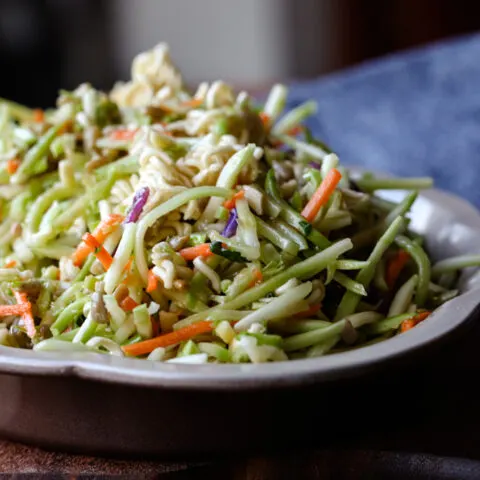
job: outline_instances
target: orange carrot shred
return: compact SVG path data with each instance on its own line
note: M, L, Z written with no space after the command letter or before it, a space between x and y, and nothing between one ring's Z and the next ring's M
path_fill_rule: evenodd
M19 315L23 315L27 309L26 305L22 304L16 304L14 305L0 305L0 317L2 316Z
M407 331L414 327L419 323L427 318L431 313L430 311L426 311L415 314L413 317L402 322L401 327L401 331L402 333Z
M89 246L90 250L96 257L105 269L108 270L113 262L113 258L103 246L98 241L92 234L86 233L82 238L85 243Z
M407 331L414 327L416 324L414 320L412 319L406 319L408 320L404 320L401 325L401 331L402 333Z
M85 244L89 247L90 251L95 253L95 250L99 248L101 245L97 239L91 234L87 232L83 235L82 239Z
M158 286L158 279L151 269L148 272L148 278L147 276L148 281L146 291L149 293L156 290Z
M9 260L11 261L6 262L4 266L4 268L14 268L17 264L18 263L14 260Z
M32 306L28 299L27 294L23 292L14 291L14 294L17 301L17 305L20 305L24 307L24 311L22 317L26 329L27 335L31 338L35 337L36 331L33 314L32 313Z
M333 193L339 182L342 177L341 173L337 169L333 168L327 174L320 185L304 208L301 214L307 221L312 222L315 218L322 206L326 204Z
M316 314L321 308L321 303L317 303L319 304L314 304L309 306L306 310L302 311L299 312L294 315L294 317L299 319L302 318L307 318L312 316Z
M9 175L10 174L11 175L15 173L19 167L21 163L19 159L17 158L13 158L15 159L9 159L6 164L6 169Z
M252 273L253 273L253 278L249 285L249 289L250 288L254 287L257 283L261 283L263 280L263 276L260 270L256 269L254 269Z
M265 127L269 127L270 126L270 122L271 120L269 115L264 112L260 112L259 115L260 118L262 122Z
M401 272L407 263L410 257L408 253L404 250L400 249L390 261L387 266L386 275L386 282L389 288L393 288Z
M121 283L126 285L130 283L133 283L135 278L135 272L131 270L133 262L133 256L131 256L122 271L126 274L124 279L123 279Z
M194 108L198 107L203 104L203 99L197 98L199 99L194 98L193 99L186 101L182 103L181 104L182 107L189 107Z
M113 140L126 141L134 140L133 139L138 131L140 129L138 129L119 128L110 133L109 137Z
M415 317L417 323L419 323L427 318L431 313L430 311L425 311L418 313Z
M151 352L158 347L166 347L177 344L183 341L186 341L200 334L206 333L213 330L213 324L209 321L201 321L172 332L158 336L154 338L137 343L123 346L122 348L125 354L133 356L145 355Z
M116 226L124 220L124 216L116 214L112 214L104 220L100 222L91 235L101 244L103 243ZM74 253L72 258L75 266L81 266L85 260L91 252L91 248L85 243L82 241Z
M231 199L226 200L223 205L226 208L230 210L234 208L236 204L236 200L243 199L245 195L245 191L243 190L239 190L241 191L236 192Z
M123 270L125 272L129 272L132 266L133 260L133 256L131 256L125 266Z
M287 133L287 135L294 136L299 135L303 130L304 129L303 126L299 125L293 127L285 133Z
M44 121L45 117L44 111L40 109L34 109L33 114L33 120L36 122L40 123Z
M121 308L125 311L131 311L136 307L138 306L138 303L129 296L126 296L121 302L120 304Z
M207 257L213 255L213 253L210 249L210 243L205 243L196 246L190 247L185 248L179 251L179 253L185 260L189 261L193 260L198 257Z

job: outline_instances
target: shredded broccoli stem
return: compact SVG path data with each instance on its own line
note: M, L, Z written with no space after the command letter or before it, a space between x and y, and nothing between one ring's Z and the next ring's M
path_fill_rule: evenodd
M276 135L288 132L290 130L302 122L308 117L316 113L317 107L316 102L312 101L308 101L303 104L293 109L284 116L275 126L272 130L272 134Z
M266 178L265 189L272 198L281 205L281 209L280 216L289 224L301 232L303 232L310 241L320 248L326 248L331 244L321 233L316 230L297 212L281 197L275 178L274 171L270 170L268 173Z
M480 266L480 255L462 255L460 256L452 257L438 262L433 265L432 270L432 275L437 277L441 274L458 270L465 268L472 267L476 267Z
M80 316L83 312L83 308L88 301L88 297L84 297L77 300L66 307L60 314L51 327L52 333L60 334Z
M374 275L376 266L385 252L395 240L395 239L399 232L403 229L404 221L402 217L397 217L377 243L369 257L367 266L360 270L356 277L356 281L361 284L366 288L368 287ZM360 300L360 295L351 291L347 291L344 295L339 305L334 319L337 321L355 312L356 309Z
M430 261L422 247L413 241L402 235L400 235L395 239L395 243L400 247L406 250L413 258L417 264L418 270L418 283L415 297L416 303L418 307L423 307L427 299L431 275Z
M423 178L404 178L400 179L396 178L394 179L386 178L382 179L378 178L363 178L356 181L357 185L363 190L368 192L376 190L395 189L404 189L410 190L415 189L427 189L432 187L433 183L431 178L427 177Z
M0 97L0 105L7 105L9 114L14 118L22 122L30 122L33 118L33 110L27 107L12 101Z
M47 154L51 144L58 134L65 126L67 122L62 122L62 123L52 126L44 136L39 139L36 145L30 149L14 175L12 175L11 180L14 183L24 183L30 176L35 165Z

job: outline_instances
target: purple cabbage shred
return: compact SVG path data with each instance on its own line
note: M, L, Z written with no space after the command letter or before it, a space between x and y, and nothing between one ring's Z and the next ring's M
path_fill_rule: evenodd
M140 216L145 205L148 199L150 191L148 187L143 187L136 191L133 199L132 204L128 212L124 223L133 223L137 221Z
M234 209L230 210L230 214L225 227L222 233L223 237L229 238L235 235L237 230L238 222L238 215L235 207Z

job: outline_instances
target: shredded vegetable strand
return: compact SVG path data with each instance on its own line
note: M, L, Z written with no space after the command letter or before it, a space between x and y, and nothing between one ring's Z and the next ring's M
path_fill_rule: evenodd
M174 332L159 336L153 339L125 346L122 348L125 354L135 356L148 354L157 348L171 346L194 337L200 334L210 332L213 328L212 323L208 321L204 321L191 325L187 326Z
M366 288L368 287L374 275L376 266L385 252L394 241L399 232L403 229L404 221L402 217L398 217L387 230L384 235L380 238L368 259L368 265L359 271L356 277L356 281L360 283ZM358 294L348 290L344 295L338 307L335 317L337 321L349 315L355 311L360 300L360 296Z
M423 307L427 299L431 275L431 269L428 257L422 247L413 241L402 235L400 235L395 240L395 241L399 247L405 249L410 254L417 264L418 270L418 284L415 299L418 307Z

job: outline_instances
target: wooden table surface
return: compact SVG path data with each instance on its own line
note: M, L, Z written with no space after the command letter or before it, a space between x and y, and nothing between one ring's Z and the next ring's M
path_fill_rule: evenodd
M480 463L474 460L426 454L363 449L335 450L315 450L292 453L280 456L255 456L250 458L220 459L209 462L191 463L187 464L161 461L134 461L110 459L50 452L8 441L0 441L0 462L1 472L14 476L23 475L47 478L102 478L109 476L150 479L156 478L178 480L186 479L233 480L253 480L310 479L317 480L335 479L380 479L431 478L472 480L480 478Z

